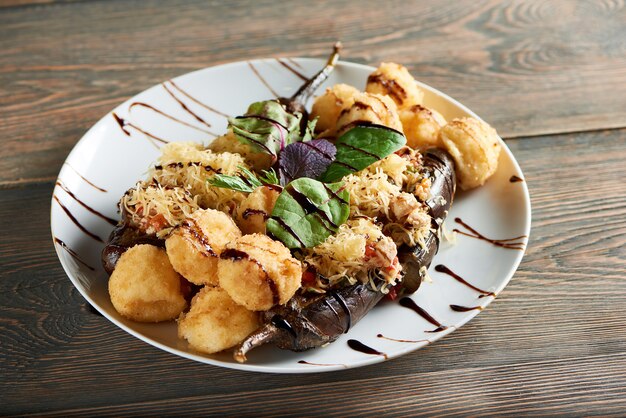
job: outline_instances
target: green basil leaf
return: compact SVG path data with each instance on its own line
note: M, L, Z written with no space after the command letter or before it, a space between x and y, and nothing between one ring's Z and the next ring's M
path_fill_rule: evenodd
M316 180L308 178L299 178L289 183L280 194L266 225L268 232L281 241L289 248L305 248L312 247L321 243L338 230L339 226L347 220L349 213L349 192L343 189L343 183L325 184Z
M276 159L279 152L287 145L293 142L300 140L300 121L302 117L301 113L291 114L286 111L285 107L275 100L268 100L254 103L250 105L245 115L228 119L229 126L239 141L251 145L260 152L266 153L271 155Z
M406 144L406 137L400 132L382 125L366 124L362 125L358 125L348 131L338 138L335 144L337 151L334 161L320 178L323 182L335 182L347 175L361 170L393 153Z
M251 193L254 189L263 185L256 175L246 168L242 166L238 166L240 173L235 176L221 174L217 174L206 181L213 186L230 189L238 191Z

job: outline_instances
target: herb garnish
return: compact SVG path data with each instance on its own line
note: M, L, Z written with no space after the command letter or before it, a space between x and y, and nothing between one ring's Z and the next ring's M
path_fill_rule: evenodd
M260 152L271 155L275 163L280 152L288 145L294 142L310 140L313 129L316 121L309 122L302 137L300 130L300 125L302 118L302 114L298 112L294 113L289 113L282 104L275 100L268 100L253 103L249 107L245 115L228 119L229 126L239 141L249 144Z
M335 158L336 148L331 142L325 139L318 139L306 142L298 142L288 145L280 154L278 162L281 184L285 185L291 181L298 178L305 177L316 179L325 171Z
M292 181L284 189L279 196L272 211L270 218L266 222L267 231L286 245L289 249L313 247L323 242L331 235L337 232L339 226L347 220L349 213L349 192L343 189L343 183L336 183L326 184L310 178L303 177Z
M368 124L362 124L356 126L345 133L338 138L335 143L337 151L334 161L322 175L320 180L324 182L335 182L347 175L361 170L393 153L406 144L406 137L400 132L382 125Z
M234 176L230 175L218 174L207 180L212 186L229 189L237 191L250 193L257 188L267 184L279 184L278 178L276 172L272 169L268 171L264 170L260 176L259 176L242 166L238 166L240 173Z

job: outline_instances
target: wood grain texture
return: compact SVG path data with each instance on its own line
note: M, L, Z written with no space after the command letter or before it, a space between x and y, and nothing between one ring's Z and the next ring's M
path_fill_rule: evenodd
M0 227L9 239L0 241L0 414L73 415L243 415L266 416L290 413L297 415L498 415L622 415L626 409L626 183L626 129L598 132L517 139L506 141L524 170L533 201L533 226L526 256L514 278L493 304L464 327L429 347L383 364L339 372L301 376L248 373L199 364L170 355L135 339L85 308L85 302L62 271L52 247L48 219L52 182L0 191Z
M332 42L340 38L345 46L344 59L374 65L383 60L405 63L417 78L461 100L495 126L504 137L514 137L621 127L626 126L626 71L626 7L623 1L516 1L406 2L342 1L293 2L287 7L278 7L270 0L226 2L121 0L117 1L63 2L41 5L36 1L10 1L7 5L31 5L0 8L0 132L4 147L0 167L0 187L53 179L70 149L91 125L125 99L157 83L192 70L230 61L271 56L325 56Z

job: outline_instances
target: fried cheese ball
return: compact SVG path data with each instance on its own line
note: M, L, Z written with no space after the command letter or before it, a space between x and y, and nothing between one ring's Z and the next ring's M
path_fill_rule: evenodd
M257 313L250 311L234 302L224 290L219 288L205 287L192 299L190 311L182 314L178 321L178 336L187 340L191 347L200 352L211 354L230 348L238 344L260 325Z
M359 122L367 122L386 126L402 132L402 125L397 112L397 107L393 100L388 97L377 94L367 93L358 93L354 98L353 104L348 108L341 111L337 124L337 134L340 135Z
M116 310L124 317L141 322L157 322L170 320L178 317L187 305L181 283L182 279L173 268L169 261L165 251L155 246L144 244L134 246L126 251L120 258L109 280L108 288L111 301Z
M483 185L488 178L496 171L501 147L496 131L485 122L469 117L454 119L441 129L440 136L444 147L451 155L455 161L458 184L464 191Z
M421 105L415 105L409 108L402 109L398 112L402 123L404 133L407 139L407 145L414 148L442 147L439 135L439 131L446 123L444 117L436 110L427 108Z
M406 67L393 63L383 63L368 77L365 91L371 93L390 96L399 108L407 108L422 103L423 97L423 93L416 84L415 80Z
M218 281L217 274L217 264L220 253L227 243L241 236L241 232L234 222L232 218L223 212L211 209L195 211L169 236L165 242L168 257L174 269L189 281L197 285L217 285Z
M354 97L360 93L356 88L345 84L337 84L330 88L327 88L324 94L316 98L311 110L311 120L317 117L316 132L322 132L322 136L334 136L336 132L336 126L341 112L351 106L354 101Z
M262 186L257 188L244 199L238 208L236 220L241 230L244 234L251 234L256 233L265 234L266 228L266 220L270 215L277 199L280 193L278 191L266 186Z
M300 262L293 258L289 250L281 242L276 241L265 235L258 234L243 235L242 237L228 244L219 259L218 266L219 285L226 291L235 302L251 310L258 311L267 310L277 304L285 304L295 293L301 284L302 268Z
M267 169L271 166L273 162L270 155L262 152L259 152L250 145L239 141L233 132L229 130L230 131L226 134L216 138L209 144L207 148L215 152L227 152L239 154L243 157L247 164L255 170L259 171Z

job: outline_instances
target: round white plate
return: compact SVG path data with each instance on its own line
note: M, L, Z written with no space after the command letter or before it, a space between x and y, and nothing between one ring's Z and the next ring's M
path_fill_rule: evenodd
M346 334L328 346L301 353L285 351L269 346L251 351L246 364L236 363L229 353L208 356L194 352L177 336L175 323L145 324L129 321L119 315L110 302L107 289L107 276L100 264L100 253L113 226L104 217L119 219L116 204L124 192L145 176L145 172L158 155L161 142L150 135L168 141L196 141L206 143L226 130L226 116L243 114L250 102L290 95L303 83L300 75L311 76L325 64L319 59L265 59L247 62L238 62L192 72L148 89L119 106L96 123L74 147L60 173L51 206L51 227L57 253L63 267L75 286L88 301L109 320L130 334L168 352L204 363L245 370L284 373L299 373L337 370L376 363L408 353L435 341L466 323L493 300L447 274L435 271L435 265L444 265L481 290L498 294L512 277L522 258L530 229L531 210L528 190L525 181L511 182L511 176L524 177L518 164L504 142L497 173L484 186L467 193L457 193L446 226L473 234L454 220L458 218L485 236L494 239L522 238L514 240L522 250L493 245L486 241L458 234L456 245L443 242L430 268L431 283L425 282L411 298L434 319L448 328L438 332L431 332L437 327L414 311L394 302L384 301ZM425 93L425 105L437 109L447 120L463 116L477 116L464 106L439 91L420 83ZM347 83L363 90L368 75L375 68L341 61L331 76L318 92L337 83ZM378 351L378 355L353 350L346 342L356 340ZM450 305L477 308L466 312L454 311ZM112 113L127 121L124 131ZM174 118L165 117L160 111Z

